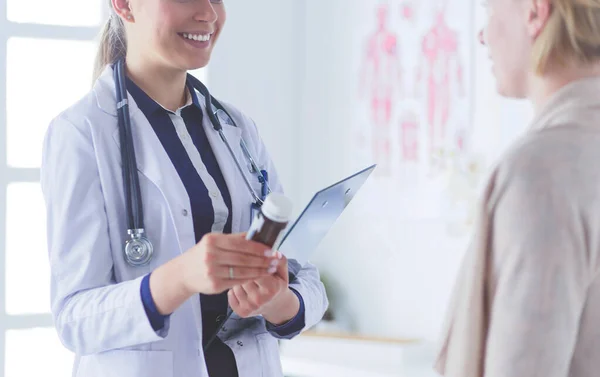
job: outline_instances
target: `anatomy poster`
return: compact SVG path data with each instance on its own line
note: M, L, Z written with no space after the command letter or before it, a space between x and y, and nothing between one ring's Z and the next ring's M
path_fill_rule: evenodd
M473 23L473 2L468 0L385 0L364 2L364 23L361 27L362 38L355 51L357 62L357 119L355 129L357 148L377 164L376 178L382 187L388 185L396 194L402 208L414 207L413 216L434 218L445 217L458 228L471 221L471 205L476 194L480 176L480 163L469 148L473 114L473 51L476 33Z

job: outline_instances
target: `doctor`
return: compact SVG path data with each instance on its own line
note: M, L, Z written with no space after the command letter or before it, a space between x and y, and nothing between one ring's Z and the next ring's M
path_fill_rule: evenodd
M295 279L289 281L287 259L263 246L243 239L251 221L251 205L259 204L269 190L282 191L277 174L252 120L235 108L213 99L186 71L206 66L226 20L223 1L195 0L111 0L112 13L103 33L96 69L97 79L90 93L53 120L45 137L41 181L47 209L49 259L51 267L51 302L55 326L62 343L76 354L73 376L271 377L282 377L277 338L290 339L318 322L329 304L316 267L310 265L294 270ZM231 310L232 318L220 326ZM214 343L206 345L215 333Z

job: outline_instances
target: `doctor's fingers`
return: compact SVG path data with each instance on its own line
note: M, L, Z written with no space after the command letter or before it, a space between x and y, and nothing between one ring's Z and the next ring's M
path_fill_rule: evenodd
M280 262L280 260L275 257L258 256L236 252L224 251L216 251L218 252L206 253L207 263L216 265L227 266L251 267L264 268L277 267Z
M244 281L253 280L266 276L272 275L275 271L274 269L268 268L242 267L213 265L207 267L207 272L210 277L235 281L237 281L238 285L240 280Z
M257 242L247 240L238 234L212 234L212 233L204 236L201 242L206 246L208 250L212 250L219 249L225 251L230 251L253 255L261 257L264 257L270 249L268 246Z

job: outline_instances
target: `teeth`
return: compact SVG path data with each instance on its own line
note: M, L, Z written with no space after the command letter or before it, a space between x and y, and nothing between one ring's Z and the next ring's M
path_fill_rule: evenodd
M201 35L199 34L193 34L183 33L183 37L191 40L202 41L209 41L211 36L210 34Z

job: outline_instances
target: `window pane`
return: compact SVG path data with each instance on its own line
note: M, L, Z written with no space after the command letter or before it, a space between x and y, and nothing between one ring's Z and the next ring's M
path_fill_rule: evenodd
M49 265L47 253L45 221L45 210L40 185L36 183L16 183L8 185L7 192L6 251L6 313L15 315L25 314L50 313L49 295Z
M37 329L17 330L10 330L6 332L5 371L5 377L39 376L50 377L58 377L71 376L74 357L72 353L62 346L54 329L52 328L35 328Z
M11 21L19 23L32 23L71 26L93 26L97 25L101 22L102 8L107 1L105 0L32 0L27 1L19 0L8 0L7 5L7 18Z
M33 168L40 166L43 137L49 123L53 118L88 92L91 87L93 67L96 46L95 42L89 42L19 38L9 38L7 50L7 160L10 166Z

